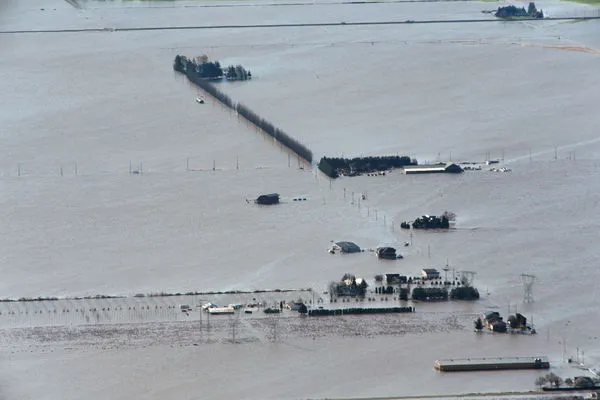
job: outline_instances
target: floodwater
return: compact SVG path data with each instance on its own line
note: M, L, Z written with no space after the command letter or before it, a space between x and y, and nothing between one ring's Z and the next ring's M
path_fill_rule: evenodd
M425 266L473 272L482 297L478 303L418 303L416 314L377 318L349 317L311 321L309 330L292 314L282 315L277 339L267 319L247 315L239 326L238 343L229 342L228 315L215 325L214 340L195 340L196 315L185 317L169 308L201 299L155 299L145 314L113 309L95 320L63 316L77 301L0 304L0 326L4 329L0 365L0 399L306 398L422 395L533 390L537 371L468 374L439 374L432 367L438 358L547 355L563 377L582 374L564 363L565 356L582 356L591 368L600 365L597 259L600 157L599 116L594 107L600 100L600 22L529 21L510 23L502 22L265 28L0 34L0 221L0 297L126 295L115 303L128 308L137 293L313 288L320 295L347 271L372 281L375 274L392 272L415 276ZM236 6L236 2L81 2L81 9L59 0L8 1L0 6L1 31L377 21L487 19L498 3L483 2L275 5ZM210 99L202 106L193 101L200 92L171 69L174 55L206 55L226 65L241 63L254 72L252 82L218 84L223 90L310 147L317 156L404 154L423 160L483 161L487 158L503 159L512 172L469 171L457 176L406 176L396 171L385 176L327 179ZM539 335L474 335L471 328L473 316L488 309L523 313L535 322ZM408 233L399 229L399 222L448 210L457 214L455 231ZM378 261L370 251L353 255L331 255L326 252L332 240L353 240L366 250L383 244L397 246L405 259L392 262ZM536 4L551 16L595 15L597 7L551 1ZM282 194L282 205L261 208L245 201L270 191ZM533 303L523 304L523 273L534 275ZM264 296L267 301L292 300L297 294ZM108 308L112 300L85 303Z

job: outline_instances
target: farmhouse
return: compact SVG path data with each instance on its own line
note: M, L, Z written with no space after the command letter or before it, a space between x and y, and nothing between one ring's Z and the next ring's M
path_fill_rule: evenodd
M440 274L438 270L437 269L429 268L425 268L421 270L421 275L423 279L438 279L440 278Z
M410 174L433 173L459 173L463 172L463 168L458 165L453 163L438 163L434 164L414 165L407 165L403 167L405 174Z
M503 333L507 331L507 326L498 312L489 312L482 315L482 319L484 324L490 331L495 332L501 332Z

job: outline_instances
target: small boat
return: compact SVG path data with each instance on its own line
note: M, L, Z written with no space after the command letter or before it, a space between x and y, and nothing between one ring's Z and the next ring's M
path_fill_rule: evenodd
M196 102L200 104L204 104L205 103L205 99L202 97L197 97L196 100Z

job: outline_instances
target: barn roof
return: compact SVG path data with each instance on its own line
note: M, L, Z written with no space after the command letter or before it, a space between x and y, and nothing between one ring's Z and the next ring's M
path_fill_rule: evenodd
M340 241L335 243L340 249L343 252L349 253L353 253L360 252L361 250L359 246L353 242L345 241Z

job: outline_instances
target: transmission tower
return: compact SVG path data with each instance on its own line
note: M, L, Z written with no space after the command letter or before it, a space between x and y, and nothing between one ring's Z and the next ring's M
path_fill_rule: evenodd
M524 302L527 303L533 302L533 296L532 291L534 282L536 277L534 275L526 274L521 274L521 281L523 286L524 294Z
M461 278L460 279L461 283L465 286L472 286L473 283L476 275L476 272L470 271L461 271L460 273Z

